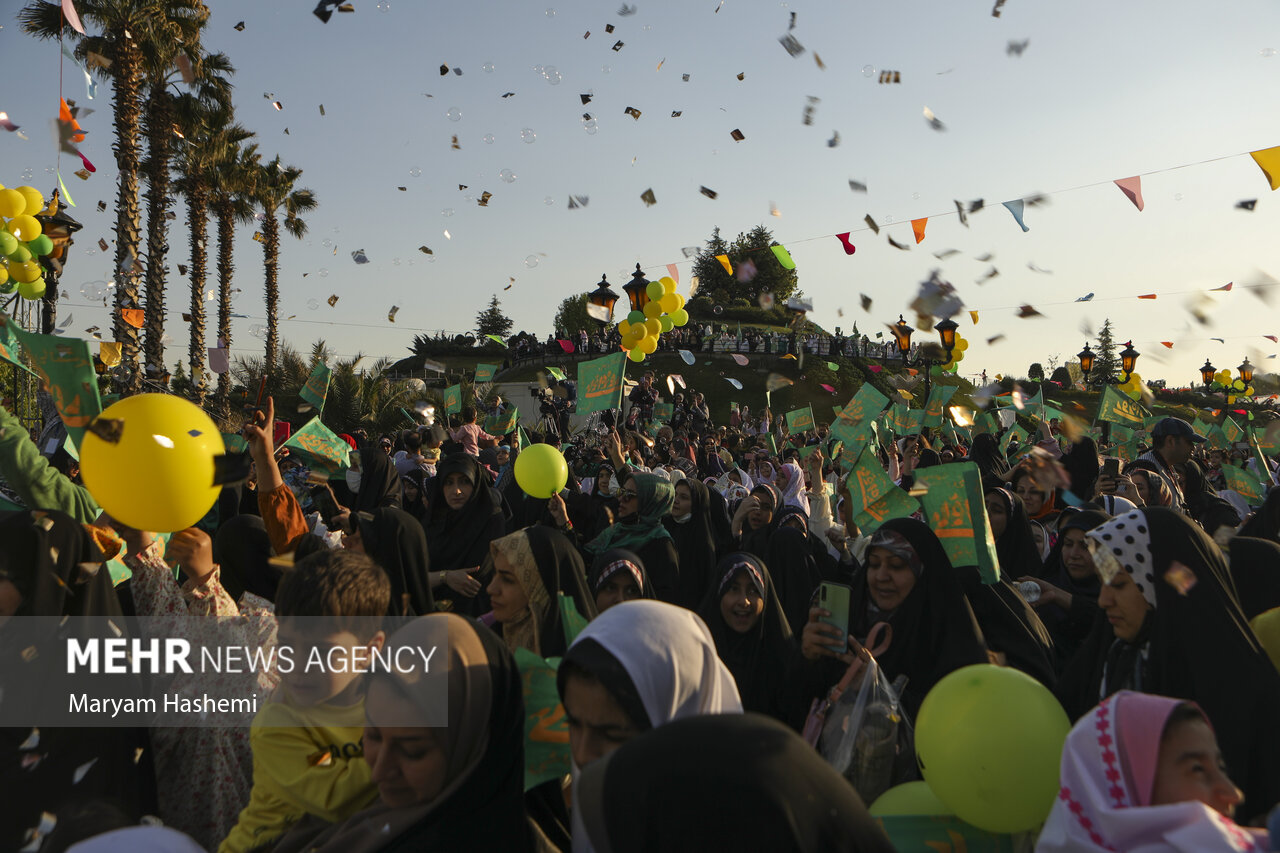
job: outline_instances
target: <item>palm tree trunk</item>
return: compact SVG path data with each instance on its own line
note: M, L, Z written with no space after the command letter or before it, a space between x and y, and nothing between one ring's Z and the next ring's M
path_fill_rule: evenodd
M207 388L204 375L205 359L205 325L204 294L207 266L207 251L206 247L208 208L208 192L203 185L199 175L192 175L193 186L188 190L188 221L190 229L191 257L190 279L191 295L190 315L191 313L189 358L190 376L196 404L203 406Z
M233 258L234 214L231 203L223 198L215 205L218 233L218 270L219 290L217 335L220 345L230 350L231 342L231 286L234 270ZM219 375L216 397L216 411L225 420L230 419L230 398L231 374L229 370Z
M170 179L171 144L173 125L171 101L161 87L152 91L148 100L146 117L148 146L147 193L147 262L145 276L146 289L145 293L144 350L146 363L157 367L163 372L165 361L164 349L166 268Z
M279 224L275 211L269 211L263 224L264 246L265 283L267 331L265 357L265 369L269 377L275 370L279 344L277 323L278 311L278 256L280 243L279 238Z
M118 46L113 68L114 133L113 150L116 157L118 176L115 270L115 311L113 317L113 338L122 344L122 367L125 373L121 390L126 396L135 393L141 388L142 375L139 369L139 331L124 320L123 309L139 309L140 249L139 169L140 148L139 144L142 82L141 54L136 42L122 30L116 34Z

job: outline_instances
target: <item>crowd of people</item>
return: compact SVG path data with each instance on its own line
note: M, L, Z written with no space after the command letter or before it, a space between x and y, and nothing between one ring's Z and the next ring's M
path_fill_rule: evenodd
M104 513L73 472L52 466L13 417L0 408L0 477L24 508L0 515L0 656L27 655L6 641L5 622L14 616L101 617L168 637L393 650L449 639L429 678L386 672L315 679L271 669L248 676L264 702L252 721L235 727L11 728L0 733L0 850L91 851L700 850L891 851L896 843L867 808L885 789L921 778L913 755L860 755L858 778L830 765L800 735L814 706L869 649L909 721L944 676L974 663L1016 668L1054 694L1074 725L1062 752L1060 793L1042 828L1020 837L1021 850L1273 850L1264 827L1280 798L1280 487L1252 500L1226 488L1222 467L1252 463L1261 482L1275 482L1252 455L1211 454L1188 422L1168 417L1154 424L1136 461L1118 467L1088 433L1069 436L1042 422L1037 439L1003 446L999 434L928 430L874 440L863 450L909 495L923 470L952 464L977 466L982 505L968 508L989 525L999 569L995 578L954 560L922 512L873 524L851 499L848 448L835 442L829 422L789 435L783 418L739 408L718 426L697 391L672 395L670 415L655 416L659 387L645 376L607 429L567 437L568 483L548 498L528 494L516 473L521 434L489 434L473 407L453 421L384 436L343 436L353 451L346 473L317 477L306 455L282 455L273 443L274 407L267 398L242 429L254 465L248 480L226 487L205 520L168 538L126 527ZM530 680L546 668L552 707L536 708ZM836 619L817 591L847 588L847 609ZM439 723L414 725L447 693L447 714ZM332 621L325 637L305 635L308 617ZM98 570L115 557L128 571Z

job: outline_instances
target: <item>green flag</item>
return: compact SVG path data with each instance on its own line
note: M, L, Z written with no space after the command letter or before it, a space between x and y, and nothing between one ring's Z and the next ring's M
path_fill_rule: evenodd
M1222 469L1228 488L1242 496L1250 505L1259 505L1265 498L1265 489L1252 472L1232 465L1225 465Z
M579 387L578 414L585 414L621 407L622 387L626 356L625 352L618 352L598 359L582 363L578 367L578 381Z
M447 387L444 391L444 398L445 414L451 414L460 413L462 408L462 395L461 384Z
M331 371L323 361L317 363L300 394L301 399L310 404L318 414L322 414L331 380Z
M1012 853L1020 848L1015 842L1015 836L994 834L977 828L953 816L886 816L875 818L898 851L945 851L957 853Z
M1132 428L1143 428L1145 424L1145 419L1149 414L1141 405L1127 396L1115 386L1104 384L1096 420L1119 424Z
M943 545L954 567L976 566L984 583L992 584L999 580L999 569L994 542L988 521L980 472L975 463L954 463L915 471L915 484L927 490L921 499L931 527Z
M556 678L557 667L528 649L520 648L513 654L521 676L525 711L524 776L524 787L527 791L547 781L561 778L571 770L571 757L568 726L563 706L560 702Z
M547 366L549 367L545 367L546 372L558 381L565 381L566 377L564 373L559 368Z
M291 449L314 471L332 480L342 474L350 465L350 446L325 426L317 416L292 434L283 446Z
M87 425L103 410L88 342L79 339L29 333L7 318L2 319L14 331L26 350L36 372L44 381L72 440L78 448Z
M491 364L477 364L476 367L474 382L477 384L488 383L494 379L499 368L499 365Z
M1139 455L1139 441L1136 437L1127 441L1117 443L1113 446L1112 451L1113 455L1125 462L1135 462Z
M1208 426L1205 436L1210 449L1224 450L1229 449L1231 444L1223 428L1217 424L1213 424Z
M517 426L518 449L522 450L532 444L525 431L523 426Z
M1043 391L1043 386L1041 386L1034 396L1024 399L1024 412L1029 416L1033 416L1040 420L1045 420L1045 407Z
M832 427L832 433L847 443L855 441L868 429L875 419L889 404L889 399L868 382L863 384L848 404L839 411L836 423Z
M1016 424L1004 435L1000 442L1000 451L1007 456L1009 445L1016 436L1020 449L1024 447L1028 433L1020 426Z
M778 449L775 436L772 432L766 434L766 439L771 455L775 457L778 455Z
M864 535L873 533L883 522L893 518L909 516L918 509L918 503L892 481L881 465L878 457L872 448L866 448L859 456L847 481L846 486L850 496L855 522Z
M923 426L925 409L908 409L904 407L894 406L891 410L893 414L895 431L899 437L919 434Z
M811 405L806 407L790 411L786 413L786 422L789 433L795 434L814 429L815 425L814 418Z
M19 339L16 331L18 327L6 314L0 311L0 358L31 374L36 375L32 370L22 363L19 353Z
M924 427L941 427L945 408L954 394L958 390L957 386L937 386L932 389L925 406L923 423Z
M1251 428L1249 432L1249 444L1257 469L1255 473L1260 483L1268 488L1275 483L1270 465L1257 440L1256 431Z
M669 423L673 417L674 411L674 407L672 403L654 403L654 419L662 423Z
M1233 444L1244 439L1245 435L1244 430L1235 422L1230 417L1226 417L1222 425L1222 429L1227 440Z
M235 433L221 433L227 453L232 454L242 453L248 449L247 442L242 435Z
M484 424L485 432L497 436L504 436L516 430L519 416L518 408L513 406L500 415L490 415L486 417Z

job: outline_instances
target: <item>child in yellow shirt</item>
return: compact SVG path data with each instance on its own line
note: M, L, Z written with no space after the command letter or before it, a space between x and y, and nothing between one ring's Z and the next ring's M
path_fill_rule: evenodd
M368 805L378 795L363 755L364 680L357 670L368 667L369 654L381 649L386 637L382 629L390 605L390 583L385 573L364 554L342 550L311 555L283 576L275 601L279 625L276 651L280 688L254 718L250 736L253 759L253 786L249 801L217 853L240 853L268 846L309 813L329 822L341 822Z

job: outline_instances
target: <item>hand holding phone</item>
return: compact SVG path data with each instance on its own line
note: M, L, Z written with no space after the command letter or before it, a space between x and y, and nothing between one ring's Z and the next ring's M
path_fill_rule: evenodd
M841 633L841 643L825 646L835 654L842 654L848 651L848 640L847 629L849 622L849 608L852 589L849 586L831 582L822 582L819 587L818 603L821 608L829 612L830 616L822 617L819 621L837 628Z

